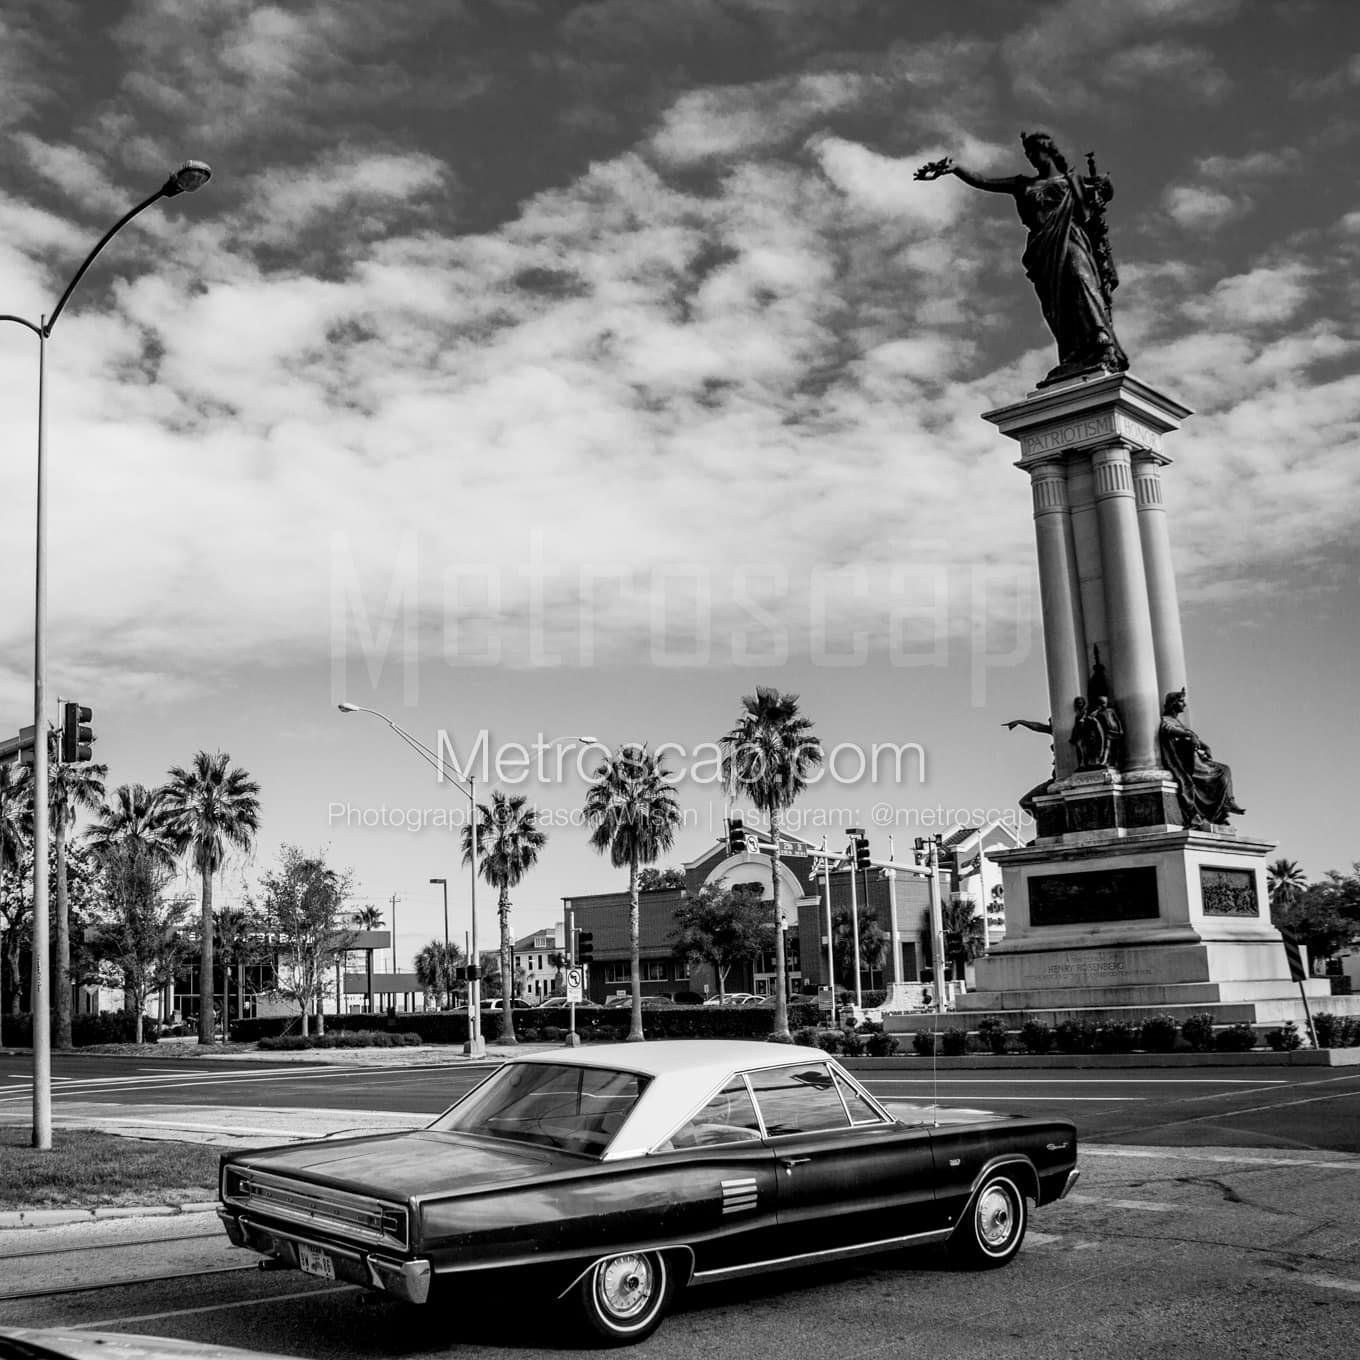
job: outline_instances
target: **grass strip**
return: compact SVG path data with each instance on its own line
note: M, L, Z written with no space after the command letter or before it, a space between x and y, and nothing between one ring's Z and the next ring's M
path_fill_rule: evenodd
M220 1148L208 1144L132 1138L86 1130L53 1130L53 1148L42 1152L31 1147L31 1131L25 1127L0 1127L0 1210L154 1205L215 1199Z

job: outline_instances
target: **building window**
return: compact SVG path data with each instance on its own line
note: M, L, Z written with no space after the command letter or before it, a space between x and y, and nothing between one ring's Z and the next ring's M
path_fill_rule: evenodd
M606 984L627 983L631 981L631 965L629 961L612 961L604 963L604 980Z
M659 961L645 961L641 963L641 976L644 981L669 981L671 977L671 964L669 960L661 960Z

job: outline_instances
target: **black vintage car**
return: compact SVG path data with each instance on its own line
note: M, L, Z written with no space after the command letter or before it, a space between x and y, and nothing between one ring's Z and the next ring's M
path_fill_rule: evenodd
M517 1271L575 1309L590 1333L606 1344L641 1340L657 1327L676 1289L789 1265L941 1241L979 1268L1005 1265L1021 1247L1030 1202L1041 1206L1063 1197L1076 1181L1076 1130L1065 1122L880 1103L821 1050L753 1042L664 1041L563 1050L508 1062L424 1129L226 1154L221 1162L219 1214L232 1242L315 1276L366 1286L418 1304L439 1292L473 1298L480 1282Z

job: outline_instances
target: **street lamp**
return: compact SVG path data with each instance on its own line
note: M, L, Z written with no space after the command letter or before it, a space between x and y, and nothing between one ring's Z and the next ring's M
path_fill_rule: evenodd
M446 878L432 878L428 881L433 885L442 885L443 891L444 952L442 972L444 976L446 995L451 1001L452 989L448 985L449 980L447 976L449 957L448 885Z
M22 325L37 335L39 344L37 428L35 575L33 773L34 805L34 891L32 936L31 1011L33 1015L33 1146L40 1151L51 1149L51 1053L49 1024L49 983L47 971L48 921L49 766L46 713L47 607L46 518L46 429L45 398L46 342L68 301L95 258L121 229L158 200L197 190L211 178L211 168L201 161L187 161L154 193L128 211L105 233L77 269L49 316L42 316L37 324L18 315L0 314L0 320Z

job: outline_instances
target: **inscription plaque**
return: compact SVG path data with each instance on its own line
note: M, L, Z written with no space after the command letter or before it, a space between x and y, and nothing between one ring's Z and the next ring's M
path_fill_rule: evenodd
M1127 868L1030 877L1027 883L1031 926L1037 927L1152 919L1159 916L1156 869L1153 865Z
M1200 882L1203 914L1217 916L1260 916L1259 903L1257 895L1255 874L1248 870L1200 866Z

